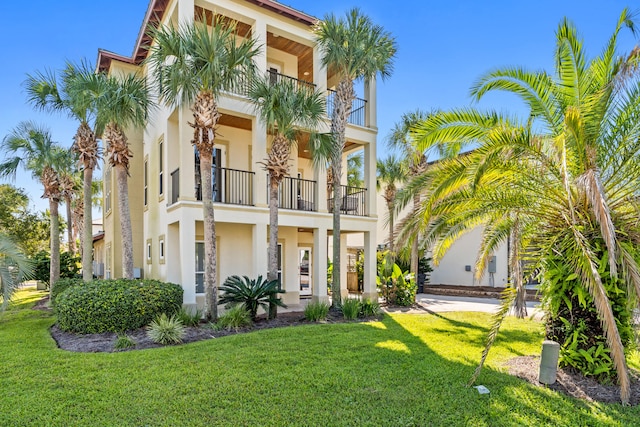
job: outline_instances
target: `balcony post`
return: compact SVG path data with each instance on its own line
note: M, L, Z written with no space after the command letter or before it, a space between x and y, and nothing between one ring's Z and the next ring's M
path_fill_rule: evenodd
M313 49L313 75L317 90L321 93L327 93L327 73L326 68L322 64L322 54L321 50L317 44Z
M363 289L363 298L369 299L373 301L378 301L378 295L376 287L376 267L377 259L376 254L376 238L375 233L369 232L364 232L364 266Z
M371 128L377 128L377 87L376 78L375 76L370 79L365 80L364 90L366 103L365 104L365 126Z
M259 19L254 22L253 28L253 38L256 40L257 46L262 46L259 52L254 58L257 68L258 75L265 75L267 68L267 57L266 53L267 43L267 33L266 22Z
M312 276L313 280L312 291L312 302L328 302L327 281L327 265L328 255L327 232L327 228L318 228L313 230L313 240L314 244L312 252L313 261L312 262Z
M253 246L254 268L253 276L256 277L259 275L266 277L268 270L268 264L267 223L258 223L253 226L252 234Z
M267 174L259 163L263 161L267 155L267 132L263 122L254 117L252 129L252 156L251 154L252 161L251 170L255 172L253 189L254 205L257 207L268 207L267 186Z
M178 15L178 20L179 24L182 24L190 22L194 20L194 15L195 11L194 4L194 0L182 0L177 3Z
M372 217L377 217L377 203L376 199L377 195L376 188L376 143L372 144L366 144L364 147L364 185L367 190L365 194L365 215Z

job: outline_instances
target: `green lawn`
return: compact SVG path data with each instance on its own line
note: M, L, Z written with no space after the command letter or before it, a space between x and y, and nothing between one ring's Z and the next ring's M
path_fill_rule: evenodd
M502 372L500 364L509 357L538 353L541 340L541 325L532 321L508 320L479 381L491 390L491 395L479 395L476 390L464 386L479 360L489 316L475 313L448 313L436 315L387 315L380 322L306 326L266 330L173 347L112 354L81 354L58 350L48 331L54 320L52 314L28 309L34 300L34 292L23 291L17 295L17 305L0 317L0 426L43 425L76 426L125 425L176 426L191 425L328 426L341 425L402 426L599 425L640 425L640 409L615 405L589 404L531 385Z

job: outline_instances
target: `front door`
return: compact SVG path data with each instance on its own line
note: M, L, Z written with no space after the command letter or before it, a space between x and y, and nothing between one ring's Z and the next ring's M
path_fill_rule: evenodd
M312 296L312 257L311 248L307 247L302 247L304 248L299 248L299 276L300 292L300 296Z

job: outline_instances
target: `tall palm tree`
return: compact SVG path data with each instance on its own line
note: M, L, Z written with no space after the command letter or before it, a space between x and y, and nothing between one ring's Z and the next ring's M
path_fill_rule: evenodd
M575 291L562 291L548 308L551 321L566 313L567 320L585 323L591 345L603 336L619 381L622 403L629 402L629 380L624 350L631 338L629 320L626 305L638 306L640 293L640 267L637 262L640 239L638 192L640 181L640 84L637 65L640 60L640 51L636 48L626 57L616 55L617 38L623 26L634 30L635 24L625 8L601 55L588 61L576 28L565 18L556 31L555 75L518 68L498 69L482 77L472 88L472 96L477 99L494 90L505 90L518 96L529 109L530 117L524 121L493 112L483 112L470 108L435 114L416 127L415 136L419 150L442 144L452 147L476 146L475 150L464 156L440 163L411 182L414 187L428 186L420 214L428 240L435 243L433 258L438 259L462 233L479 225L485 226L476 270L484 271L488 258L499 245L511 241L511 279L516 292L510 292L491 330L481 362L472 381L477 377L502 320L516 296L522 292L522 277L537 268L543 269L541 290L547 292L555 286L550 276L562 269L561 284L570 283L581 298L575 300ZM588 303L597 316L590 315L596 322L592 323L576 309ZM520 272L521 260L528 261Z
M145 78L134 75L129 75L125 77L118 77L103 75L104 83L104 89L101 96L97 99L98 116L101 122L106 123L101 137L106 145L106 156L115 173L118 192L118 207L121 225L122 259L122 278L133 279L134 268L133 261L133 241L128 191L129 162L132 155L125 133L126 128L143 126L146 122L148 113L151 103Z
M79 64L68 63L59 77L51 71L39 72L28 76L24 83L27 93L28 102L37 109L43 111L63 113L79 122L72 149L78 156L83 172L83 206L87 207L83 216L82 262L83 280L88 281L93 279L92 261L92 235L91 186L93 175L93 170L97 167L101 154L95 134L96 100L101 94L102 86L99 78L88 63L83 62Z
M214 142L219 116L217 98L224 89L237 87L241 81L253 75L255 67L253 59L259 52L254 39L246 38L238 41L235 26L222 19L214 19L210 28L203 16L201 20L183 24L179 27L170 26L157 28L151 34L154 41L148 59L148 63L154 73L155 82L161 101L171 106L188 106L192 107L194 122L189 124L194 128L194 138L192 142L199 152L202 183L202 199L204 223L205 270L204 274L205 294L205 308L204 317L217 319L216 246L212 181L212 165Z
M398 189L398 185L405 181L407 175L404 163L392 154L383 160L377 160L377 189L379 190L384 187L383 197L386 203L388 214L389 236L388 240L389 244L389 249L392 254L395 253L395 202Z
M317 133L317 129L325 113L325 106L324 95L308 88L299 86L292 81L281 79L274 83L268 78L257 78L252 82L248 95L255 106L255 110L265 126L268 133L274 136L267 158L264 163L264 169L269 173L269 190L270 230L268 256L269 260L268 281L277 280L278 264L277 258L278 226L278 196L280 183L289 173L291 148L298 143L303 135L303 130L310 134L309 143L311 157L314 165L318 166L326 162L325 153L329 151L331 141Z
M15 179L18 168L21 167L30 172L34 178L40 181L44 188L43 197L49 199L50 221L50 247L51 251L50 274L49 283L52 290L60 276L60 244L58 206L61 198L59 177L57 170L66 151L52 141L50 131L31 122L22 122L17 126L3 140L0 146L0 151L5 154L5 158L0 165L0 177L9 177Z
M76 221L73 210L78 191L82 184L76 166L76 161L71 152L67 152L61 160L60 171L59 175L60 179L60 188L61 196L64 201L66 210L67 232L68 250L71 255L75 255L76 251L75 229L74 225Z
M0 299L2 303L0 306L0 312L5 310L19 284L25 279L30 277L33 272L33 264L20 250L18 246L15 242L5 235L0 235Z
M316 41L323 51L322 63L329 69L336 72L338 80L335 93L333 113L331 119L331 131L334 143L331 153L330 167L333 189L333 207L341 206L342 158L346 140L345 134L347 122L352 110L352 104L356 97L354 82L361 79L371 79L379 74L383 79L391 75L393 64L393 59L397 50L395 39L379 25L375 25L367 16L362 14L359 9L355 8L347 12L344 19L329 14L314 27ZM333 209L333 258L332 303L335 308L340 305L340 209Z

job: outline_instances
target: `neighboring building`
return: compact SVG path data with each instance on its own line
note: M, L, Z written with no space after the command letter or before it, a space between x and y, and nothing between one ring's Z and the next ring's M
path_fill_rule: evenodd
M201 306L204 302L203 215L200 193L199 167L192 144L193 130L187 123L193 119L188 107L172 109L162 106L153 110L146 128L127 132L133 154L130 171L129 192L134 240L134 266L139 268L142 276L181 284L184 289L184 304ZM260 163L266 157L271 138L253 112L253 108L240 90L222 94L218 101L221 114L215 151L214 188L219 285L230 275L266 276L269 214L267 203L267 175ZM302 85L311 85L328 94L328 109L331 109L332 93L330 89L337 84L336 77L322 66L321 57L310 30L317 19L274 1L252 0L175 0L151 0L132 57L125 57L101 50L98 57L98 69L114 74L149 73L144 61L150 41L146 30L158 24L183 22L207 15L218 14L236 22L240 35L251 34L264 49L257 59L258 71L283 79L292 79ZM331 237L332 223L325 171L313 170L305 141L292 150L291 176L282 183L279 218L279 233L281 273L285 303L296 305L303 296L327 301L327 260L331 257L327 242ZM352 152L364 150L364 187L345 197L341 222L343 259L342 278L343 295L347 294L346 241L349 233L363 234L363 246L366 259L364 297L375 297L375 262L377 217L375 183L376 147L376 84L372 81L364 84L364 99L356 99L347 130L347 141L344 159ZM109 166L105 163L103 216L104 232L104 251L101 259L106 277L120 277L122 273L121 248L117 205L117 187ZM327 118L324 131L328 131L330 122Z

